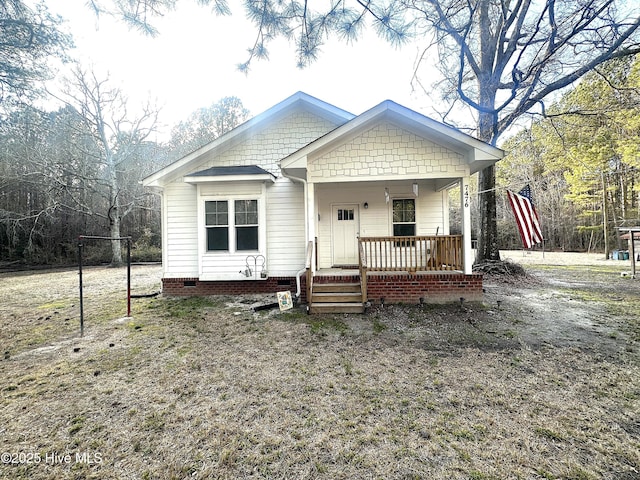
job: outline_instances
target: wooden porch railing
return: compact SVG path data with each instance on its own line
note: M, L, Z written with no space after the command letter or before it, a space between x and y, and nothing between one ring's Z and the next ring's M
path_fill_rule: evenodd
M361 276L366 277L366 271L406 271L410 272L423 271L438 271L463 270L462 251L462 235L439 235L437 236L403 236L381 237L359 237L359 252Z
M366 253L364 249L364 244L360 239L358 244L359 250L359 270L360 276L362 297L362 301L363 305L368 301L367 284L367 276L366 272L368 267Z

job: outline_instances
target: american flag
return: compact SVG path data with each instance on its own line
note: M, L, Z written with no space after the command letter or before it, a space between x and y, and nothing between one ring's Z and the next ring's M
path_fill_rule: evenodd
M531 190L528 184L518 193L507 191L508 198L514 214L524 247L529 248L543 241L543 237L539 221L539 218L531 197Z

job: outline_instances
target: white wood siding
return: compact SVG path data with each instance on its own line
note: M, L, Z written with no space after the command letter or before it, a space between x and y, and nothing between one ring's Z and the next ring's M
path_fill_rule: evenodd
M262 184L250 182L199 184L199 196L194 185L184 184L181 177L166 185L163 196L165 209L163 215L164 239L163 250L164 276L169 278L196 277L206 280L227 279L240 280L247 279L238 272L245 269L248 252L236 253L206 252L205 234L203 220L198 216L205 198L254 196L260 199L264 236L261 240L260 254L266 256L266 267L271 275L294 275L305 263L305 233L303 187L283 178L278 178L277 183L266 186L268 193L261 192ZM231 145L223 151L206 153L194 163L189 173L215 166L258 165L274 174L279 175L279 160L335 128L337 124L309 112L297 111L273 120L269 126L251 135L242 142Z
M304 267L306 258L304 202L304 189L302 184L293 182L288 179L280 178L267 189L267 214L268 256L269 276L291 276Z
M414 196L412 187L413 181L352 183L346 184L326 184L316 185L316 195L320 219L317 224L318 250L318 268L330 268L332 264L332 204L359 204L360 236L393 236L392 217L392 199L414 198L416 203L416 235L432 235L449 233L448 216L445 209L449 207L445 198L446 192L437 192L434 187L435 183L430 180L418 181L419 189L418 197ZM384 189L388 187L390 200L387 205L385 198ZM363 208L366 201L368 208Z
M458 177L465 175L468 169L464 155L420 137L391 123L383 123L361 133L342 145L317 157L308 159L308 179L315 183L352 181L357 178L386 180L421 177L437 178Z
M198 277L198 241L196 195L196 187L188 184L180 183L173 183L166 187L163 194L164 206L163 218L164 222L163 237L163 246L164 256L163 261L164 277L169 278Z

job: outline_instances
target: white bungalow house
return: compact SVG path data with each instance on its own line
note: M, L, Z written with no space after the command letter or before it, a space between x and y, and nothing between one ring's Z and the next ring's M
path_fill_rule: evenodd
M162 195L163 289L164 295L233 294L292 290L315 311L361 311L366 302L441 302L459 298L476 299L482 295L482 276L473 273L469 197L469 176L502 158L503 151L388 100L357 116L303 93L297 93L210 143L144 179L143 184ZM460 186L462 235L449 235L449 188Z

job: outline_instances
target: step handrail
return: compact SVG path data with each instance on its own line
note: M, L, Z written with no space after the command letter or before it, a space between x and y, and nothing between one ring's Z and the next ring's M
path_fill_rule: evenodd
M305 268L306 266L306 285L307 303L310 304L311 300L313 280L312 264L314 245L314 241L309 241L307 247Z

